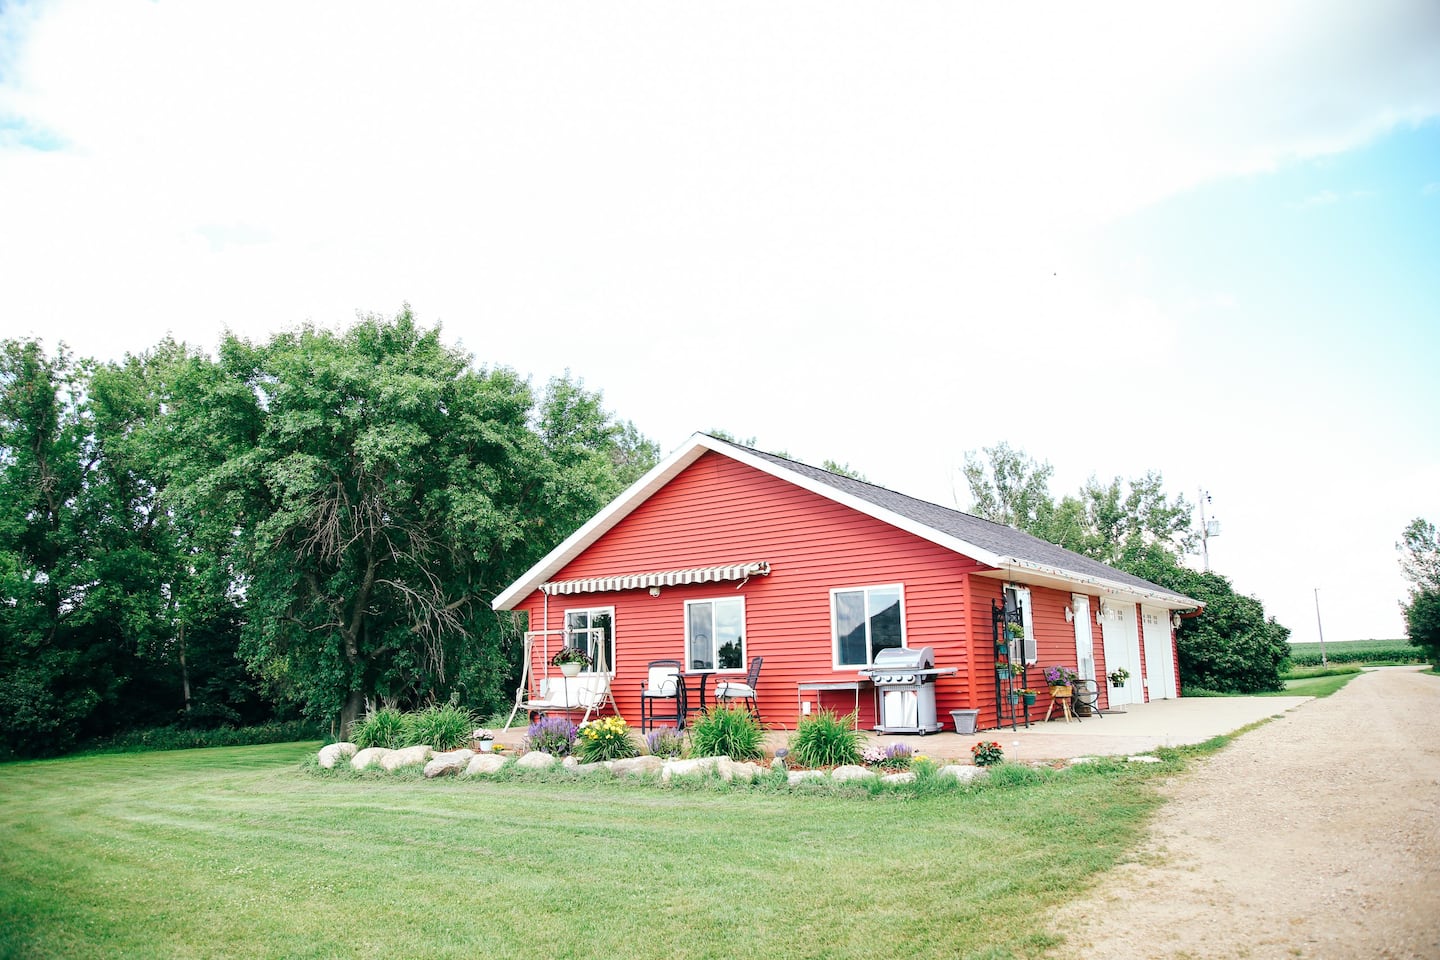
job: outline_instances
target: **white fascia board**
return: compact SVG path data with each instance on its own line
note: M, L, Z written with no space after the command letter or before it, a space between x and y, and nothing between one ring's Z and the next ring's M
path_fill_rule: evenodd
M697 459L709 448L696 441L707 438L697 435L640 478L496 597L491 603L494 610L511 610L552 575L574 559L609 530Z
M1016 558L1006 558L997 570L984 572L978 575L1022 582L1031 582L1058 589L1061 584L1072 590L1078 586L1090 589L1077 591L1112 599L1127 600L1163 606L1170 610L1203 609L1204 604L1200 601L1163 590L1151 590Z

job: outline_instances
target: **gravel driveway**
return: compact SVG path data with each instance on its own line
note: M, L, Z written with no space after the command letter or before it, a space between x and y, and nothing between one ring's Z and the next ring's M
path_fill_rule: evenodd
M1312 701L1249 733L1165 787L1167 800L1139 857L1104 876L1090 896L1058 910L1055 930L1068 938L1053 956L1136 960L1146 958L1440 958L1440 679L1403 667L1368 671L1331 697Z

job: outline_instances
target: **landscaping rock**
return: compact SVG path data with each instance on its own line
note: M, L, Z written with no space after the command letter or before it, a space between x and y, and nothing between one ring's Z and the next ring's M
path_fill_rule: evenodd
M473 751L465 749L435 754L425 766L424 773L425 778L433 778L444 775L454 775L466 768L470 760L477 755Z
M578 760L575 756L571 755L572 756L566 756L561 763L563 767L572 769L578 767L580 764Z
M771 760L770 767L773 770L787 770L784 758L777 756Z
M340 742L323 746L319 752L319 764L322 768L331 769L339 762L354 756L358 748L354 743L344 742Z
M610 773L609 765L603 761L586 763L577 763L573 765L566 764L567 768L578 774L584 775L599 772L606 773Z
M1087 756L1078 757L1072 758L1068 761L1070 765L1076 765L1096 762L1098 758Z
M658 773L663 769L665 762L664 758L650 755L611 761L608 766L616 776L635 776Z
M906 771L889 774L881 777L882 781L888 783L912 783L916 778L915 772Z
M425 763L433 754L432 748L427 745L418 745L391 751L379 759L381 766L388 771L392 772L402 767Z
M350 762L354 769L362 770L373 763L377 763L392 751L386 748L372 747L360 750L351 757Z
M469 762L463 772L463 776L486 775L496 773L505 766L507 759L494 753L476 755Z
M799 770L789 772L787 777L788 783L792 786L797 785L806 780L817 779L823 779L827 776L823 771L815 770Z
M665 761L661 773L662 782L668 782L675 776L682 776L702 774L715 770L718 762L721 758L715 757L679 759Z
M861 765L843 765L834 769L830 776L833 781L841 782L874 778L876 774Z
M943 767L937 772L937 776L949 776L963 782L968 782L988 775L987 768L968 765L951 764Z
M1126 757L1127 762L1148 763L1159 763L1163 761L1159 758L1151 755L1136 755Z
M735 761L729 758L722 757L717 764L716 769L725 780L730 781L738 779L747 782L753 782L763 776L763 769L757 763L746 761Z
M535 769L539 770L548 769L556 765L557 761L553 755L542 751L532 751L525 754L516 760L516 766L525 769Z

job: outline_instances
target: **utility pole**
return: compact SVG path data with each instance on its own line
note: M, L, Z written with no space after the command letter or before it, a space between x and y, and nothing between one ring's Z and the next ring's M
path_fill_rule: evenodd
M1209 493L1201 487L1199 493L1199 502L1201 521L1201 530L1203 565L1203 570L1208 573L1210 569L1208 550L1208 539L1219 535L1220 531L1219 521L1214 519L1207 520L1205 510L1206 506L1211 500Z
M1314 590L1315 602L1317 617L1317 627L1319 634L1320 651L1322 660L1322 668L1328 667L1328 661L1326 657L1323 635L1323 625L1321 621L1320 610L1320 606L1318 600L1318 586Z

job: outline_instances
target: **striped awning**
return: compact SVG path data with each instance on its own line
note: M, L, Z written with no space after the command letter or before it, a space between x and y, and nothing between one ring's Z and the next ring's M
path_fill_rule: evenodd
M560 595L614 591L717 582L745 580L753 576L770 574L770 565L766 560L728 565L558 581L543 582L539 588L548 595Z

